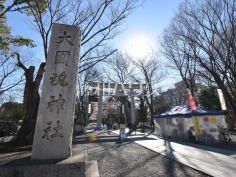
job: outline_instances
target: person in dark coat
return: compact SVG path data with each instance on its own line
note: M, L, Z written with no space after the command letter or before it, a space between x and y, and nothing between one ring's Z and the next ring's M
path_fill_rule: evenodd
M135 132L135 136L136 134L137 124L135 122L133 129L134 127Z
M131 133L131 131L132 123L130 122L128 122L129 133Z

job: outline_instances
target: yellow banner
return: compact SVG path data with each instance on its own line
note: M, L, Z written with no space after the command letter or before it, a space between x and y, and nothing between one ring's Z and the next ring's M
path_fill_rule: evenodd
M197 134L201 134L202 133L200 125L199 117L195 116L194 119L195 131Z
M210 118L211 123L217 123L217 119L215 117L211 117L213 118Z

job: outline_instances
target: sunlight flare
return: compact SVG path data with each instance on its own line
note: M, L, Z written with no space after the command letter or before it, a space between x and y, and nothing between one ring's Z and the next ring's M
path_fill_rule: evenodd
M135 39L134 39L129 42L128 43L126 47L126 52L128 55L129 56L135 60L138 60L150 57L151 54L152 56L152 51L151 46L148 40L144 38L137 38Z

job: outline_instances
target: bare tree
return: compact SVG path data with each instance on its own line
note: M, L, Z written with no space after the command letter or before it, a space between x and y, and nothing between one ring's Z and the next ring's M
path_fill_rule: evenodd
M16 59L16 55L13 53L11 52L16 51L20 51L22 54L22 59L26 66L32 64L33 60L35 57L34 53L33 53L29 50L25 50L19 47L17 47L11 46L11 50L10 50L6 53L4 52L0 54L0 95L4 95L5 94L10 95L14 94L8 92L18 92L22 86L24 86L25 79L24 74L21 69L17 66L18 63ZM35 58L34 61L36 61Z
M17 79L18 80L13 79L14 74L19 70L19 69L16 64L17 63L10 63L12 62L11 57L12 59L12 55L5 56L1 55L0 64L0 95L1 95L5 92L11 89L17 85L19 85L23 80L23 76Z
M121 83L128 84L132 81L131 80L130 76L134 69L135 68L131 65L131 61L125 57L122 53L118 52L115 53L115 54L106 61L102 71L104 80L115 84L117 83ZM114 100L119 101L123 104L124 104L125 110L125 114L127 118L129 117L131 109L131 106L129 101L127 97L122 97L118 98L118 97ZM126 119L127 121L130 119Z
M196 88L195 84L196 80L196 73L198 66L195 60L191 60L190 56L192 51L192 48L185 43L185 41L178 40L179 36L175 35L173 31L171 31L175 29L174 28L171 24L168 29L165 29L164 34L162 37L161 41L162 53L168 60L167 67L179 71L179 73L185 84L187 88L191 90L193 97L196 92Z
M19 48L20 46L24 46L35 47L35 45L31 39L26 39L21 36L17 35L15 36L11 34L12 28L8 27L6 12L15 11L19 9L25 8L25 6L18 6L27 1L23 0L14 0L11 5L5 8L5 5L6 1L0 1L0 55L0 95L1 95L17 86L17 85L21 84L24 79L23 74L17 66L17 62L14 58L15 56L14 52L19 50L23 53L24 50ZM28 64L27 60L25 60L26 64Z
M85 119L87 118L86 116L88 108L87 106L88 106L90 100L89 99L89 95L87 82L101 82L102 80L102 78L101 73L100 73L98 68L96 68L93 66L94 67L90 67L90 69L83 71L85 72L80 73L78 79L77 102L77 106L79 115L82 115L84 122L88 121Z
M130 76L131 76L134 81L142 83L143 81L146 85L146 89L143 91L146 95L144 97L148 105L151 115L151 125L154 125L153 121L154 113L154 109L153 100L155 92L157 92L157 85L161 82L165 75L161 68L162 64L160 60L158 58L153 49L150 49L151 52L146 54L147 55L141 58L136 58L132 57L132 55L127 54L128 56L131 60L134 66L136 66L136 72L132 72Z
M122 53L118 52L116 52L114 56L113 54L113 57L111 57L105 62L105 66L103 68L103 75L104 79L108 80L113 83L120 83L120 82L124 83L128 83L132 80L130 80L130 75L133 71L134 69L132 65L131 66L131 61L125 57Z

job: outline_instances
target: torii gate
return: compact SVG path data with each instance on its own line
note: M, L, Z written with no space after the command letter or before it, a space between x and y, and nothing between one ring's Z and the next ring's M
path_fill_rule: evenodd
M91 94L96 95L98 95L98 106L97 123L97 127L100 128L101 128L102 116L102 96L130 96L131 98L131 108L132 120L132 124L138 123L137 122L135 113L135 109L134 98L135 96L139 96L137 97L143 96L142 90L145 85L146 87L146 84L141 84L143 83L137 84L122 84L124 83L118 84L105 83L95 82L87 82L87 86L96 87L96 91L93 93ZM132 90L135 89L139 89L139 93L137 94ZM127 93L126 89L129 89L129 92ZM115 91L111 92L111 90L112 89ZM106 92L106 89L108 89L108 92ZM122 90L122 92L119 92L119 90Z

